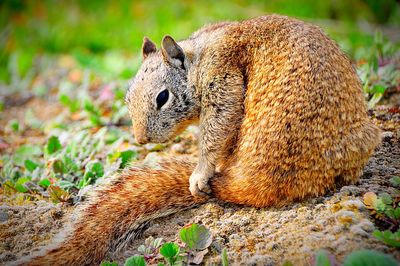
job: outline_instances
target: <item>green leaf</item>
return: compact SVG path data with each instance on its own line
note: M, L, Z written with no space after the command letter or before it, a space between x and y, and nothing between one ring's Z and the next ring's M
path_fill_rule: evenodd
M228 266L229 264L227 252L227 250L228 249L224 248L221 255L222 266Z
M51 136L48 141L46 148L48 154L52 154L61 149L62 147L62 146L57 136Z
M388 230L384 231L380 231L376 230L373 232L373 235L378 239L382 241L388 245L396 247L400 247L400 228L397 232L393 233L392 232Z
M331 266L331 263L328 255L326 251L322 250L321 250L319 251L318 251L315 257L315 266Z
M33 172L39 165L32 161L28 159L26 161L25 159L24 165L25 163L25 167L29 172Z
M15 185L15 189L20 192L23 192L24 193L28 191L28 189L23 185L27 182L31 180L27 177L21 177L16 181Z
M121 162L120 167L122 169L126 167L128 163L137 157L137 152L132 150L128 150L121 152L119 157L121 158Z
M377 93L382 94L385 92L386 88L384 86L380 85L374 85L372 89L373 93Z
M66 168L64 164L61 160L55 160L52 165L53 170L55 173L59 173L62 174L67 172Z
M381 93L374 93L370 100L369 100L368 104L368 108L371 109L378 103L383 96L383 94Z
M99 162L91 161L86 165L85 174L85 178L92 178L96 179L103 176L104 174L104 169L103 165Z
M51 185L51 181L50 183L49 179L46 178L41 180L38 182L38 186L39 185L45 188L49 187Z
M355 251L346 257L343 266L383 266L381 265L390 266L396 266L398 265L395 259L391 256L377 251L371 250L358 250L360 251Z
M143 256L133 256L129 258L125 261L124 266L144 266L146 265L145 260Z
M75 187L77 186L73 183L69 181L65 180L62 180L58 181L59 188L60 187L64 190L68 190L74 187Z
M385 205L389 205L392 204L392 199L390 195L388 193L384 192L384 193L379 194L379 196L382 200L382 201Z
M393 211L394 217L395 219L400 220L400 207L396 207L398 208L394 209L394 213Z
M392 178L391 177L390 181L393 186L400 186L400 176L396 176Z
M173 265L177 259L178 254L179 256L179 251L180 249L178 245L174 243L170 242L162 245L162 246L160 249L160 254L166 258L170 265Z
M50 196L50 198L53 202L54 203L64 202L68 201L70 197L69 193L65 191L58 186L50 185L48 188L48 192Z
M19 121L15 119L13 119L9 121L7 125L8 127L12 129L13 132L18 132L20 128Z
M374 203L374 207L377 212L382 213L386 210L386 204L383 202L382 198L378 198Z
M60 94L59 100L64 106L68 107L70 112L73 113L79 110L80 106L80 104L78 100L73 100L68 96L66 94L62 94L61 96Z
M205 226L197 224L193 224L188 227L185 227L180 230L180 237L183 242L191 249L198 250L202 250L207 248L211 244L212 240L212 236L210 232Z
M15 163L16 164L20 166L25 166L25 161L26 159L38 156L42 154L42 151L40 147L36 145L30 145L26 144L28 145L23 145L18 148L15 152L13 159Z
M101 126L103 124L100 116L92 114L89 116L89 120L93 125L94 126Z

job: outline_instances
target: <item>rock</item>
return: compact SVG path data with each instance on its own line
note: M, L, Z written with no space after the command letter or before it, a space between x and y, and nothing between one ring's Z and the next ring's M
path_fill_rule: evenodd
M8 221L9 217L8 213L4 211L0 211L0 223L6 223Z
M362 200L356 199L351 199L353 200L348 200L341 203L341 204L345 209L349 210L354 211L356 210L361 211L365 210L365 205L360 201Z
M355 213L351 211L345 210L340 210L335 214L335 218L341 223L345 225L352 224L356 222L357 220Z
M181 144L183 143L176 143L172 145L171 146L170 148L173 153L182 154L184 154L186 150L185 151L185 147Z
M394 136L393 132L387 131L384 132L383 131L381 135L382 141L386 142L390 141L393 137Z
M247 265L256 266L272 266L276 265L275 261L274 260L271 256L265 255L255 255L251 257L250 257L247 263L246 263Z
M349 186L343 186L340 191L340 192L342 195L351 196L357 196L361 195L364 191L364 189L357 186L351 185Z

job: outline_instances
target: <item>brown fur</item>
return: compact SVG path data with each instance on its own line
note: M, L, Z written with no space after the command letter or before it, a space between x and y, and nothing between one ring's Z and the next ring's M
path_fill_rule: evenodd
M167 38L161 53L150 43L145 44L143 65L127 95L127 103L134 121L135 133L144 141L161 141L172 136L192 121L200 120L200 159L197 165L171 161L162 163L161 170L133 168L125 172L112 183L99 190L80 215L71 236L60 247L32 261L30 265L53 264L79 265L100 263L106 252L113 249L116 242L131 238L144 223L158 217L205 202L207 198L193 197L189 191L189 177L195 173L206 177L203 181L211 177L209 184L215 197L228 202L258 207L279 206L308 197L319 196L334 188L338 183L347 184L356 182L369 157L379 142L379 129L368 120L360 82L350 61L340 50L318 27L290 18L273 15L253 19L238 23L224 23L208 26L195 33L192 37L177 44L184 51L185 59L173 56L181 50L174 50L174 42ZM159 111L154 106L154 99L163 86L169 88L175 97L168 107ZM174 109L185 108L181 103L188 96L186 113L174 115Z

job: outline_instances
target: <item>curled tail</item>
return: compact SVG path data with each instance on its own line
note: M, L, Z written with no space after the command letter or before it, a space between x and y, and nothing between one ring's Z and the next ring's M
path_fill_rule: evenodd
M114 251L120 247L122 243L126 243L133 239L149 221L192 207L207 201L207 199L191 196L189 189L189 178L196 164L173 160L162 162L159 169L151 169L144 167L133 167L125 171L110 182L97 190L85 206L76 212L78 216L66 238L55 247L44 250L39 253L18 263L24 265L99 265L104 258L108 251Z

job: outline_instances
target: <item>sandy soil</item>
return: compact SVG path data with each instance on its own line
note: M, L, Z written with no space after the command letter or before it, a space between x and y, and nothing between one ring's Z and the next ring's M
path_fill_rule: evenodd
M138 239L121 254L110 257L122 263L126 257L137 253L137 248L148 236L161 237L167 241L176 240L178 231L183 225L194 222L205 224L213 232L214 238L209 253L204 260L204 264L219 263L221 250L226 246L231 265L280 265L288 259L296 265L308 265L313 254L320 249L324 249L337 256L340 262L351 251L363 248L374 249L391 254L400 261L400 251L389 247L372 236L371 232L376 228L371 217L362 202L362 195L369 190L377 193L394 191L389 182L391 177L400 175L400 112L381 107L370 113L375 123L383 129L383 141L369 162L358 184L340 188L325 197L315 198L279 209L265 209L245 208L219 202L212 202L195 209L186 211L161 219L155 220L142 237ZM61 229L64 222L68 220L73 207L52 204L45 201L39 201L16 207L4 202L0 208L0 263L5 265L49 243L52 237Z

